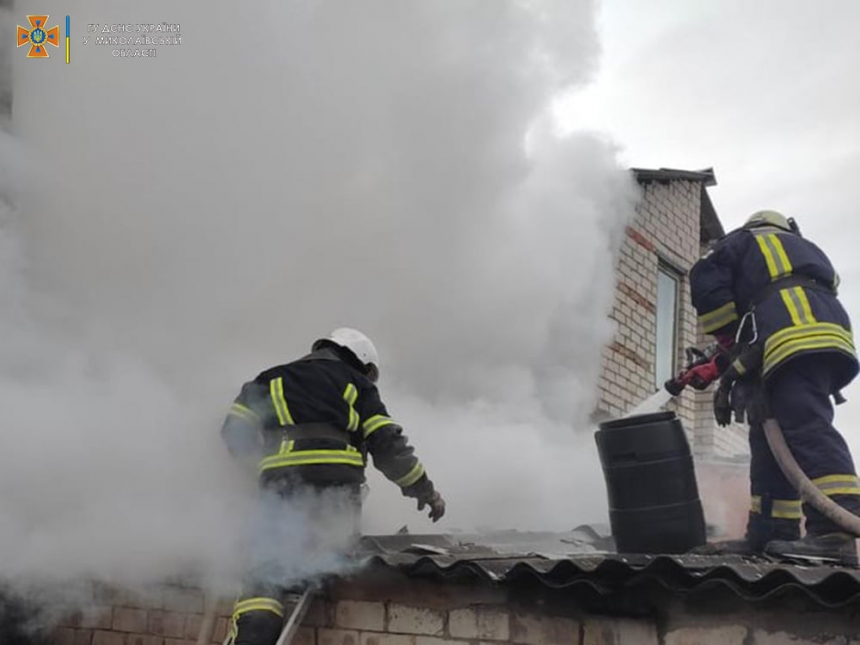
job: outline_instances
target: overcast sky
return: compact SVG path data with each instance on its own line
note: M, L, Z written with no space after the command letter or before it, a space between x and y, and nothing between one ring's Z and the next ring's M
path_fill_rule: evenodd
M856 32L860 19L860 1L838 0L816 3L800 0L653 0L603 0L599 20L602 59L594 83L559 102L558 114L567 129L592 128L609 134L623 149L623 160L631 166L693 169L714 168L719 185L708 190L726 230L739 226L753 211L771 207L796 218L804 234L826 250L843 279L842 299L856 323L860 316L860 224L857 219L860 185L856 175L860 164L860 42ZM854 447L855 456L860 454L860 388L855 384L845 391L851 401L839 410L837 422Z

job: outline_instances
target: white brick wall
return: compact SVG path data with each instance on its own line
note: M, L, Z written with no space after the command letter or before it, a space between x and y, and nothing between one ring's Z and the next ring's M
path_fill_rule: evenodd
M615 336L604 350L596 410L598 417L620 417L658 389L653 377L655 356L657 278L659 265L662 261L681 272L676 341L678 351L676 371L684 365L684 348L690 346L704 347L713 340L699 333L696 314L691 302L687 272L702 254L700 243L701 184L695 181L674 180L667 183L651 182L644 185L636 217L629 227L618 258L616 294L611 316L616 326ZM712 390L700 394L689 388L667 407L678 413L697 456L731 456L747 454L746 428L742 427L720 429L714 424L711 406Z
M628 229L618 260L616 295L611 317L616 325L616 335L604 351L603 372L600 379L598 411L611 416L620 416L656 391L653 374L655 354L657 273L661 259L685 273L699 257L699 217L702 185L692 181L673 181L667 184L654 182L644 186L636 217ZM679 349L696 343L696 318L690 302L688 281L682 277L679 297L678 336ZM694 426L695 401L692 393L683 393L675 405L678 413L689 432ZM683 352L679 350L678 365L683 362Z

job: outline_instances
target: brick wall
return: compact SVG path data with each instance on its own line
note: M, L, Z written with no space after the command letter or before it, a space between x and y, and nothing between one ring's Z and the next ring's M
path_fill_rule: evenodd
M85 610L72 612L62 618L51 639L52 645L195 645L204 616L204 595L198 588L173 585L166 585L137 593L132 593L109 587L96 585L91 589L89 601L78 594L78 602L87 605ZM218 607L218 616L212 642L220 645L226 636L230 606L230 602L221 602Z
M611 316L616 325L616 335L604 350L602 372L599 383L598 412L613 417L620 416L656 391L654 376L657 281L658 267L661 260L678 270L681 278L678 306L678 366L683 363L683 348L695 344L697 339L696 318L690 301L688 281L684 275L699 257L701 184L693 181L674 181L667 183L650 182L644 186L636 217L627 230L618 261L616 294ZM695 399L692 393L685 392L672 404L690 434L695 426Z
M658 269L661 262L677 270L680 281L677 324L677 370L684 365L683 348L690 346L702 347L714 341L699 332L696 315L691 303L688 272L704 251L700 244L700 220L702 189L700 182L675 180L667 183L651 182L644 185L634 221L628 228L617 265L617 287L611 317L616 326L615 336L603 351L597 417L619 417L656 391L654 380L657 281ZM668 405L668 409L676 410L688 434L694 454L700 457L730 457L748 454L746 427L737 425L720 430L713 421L711 390L701 393L689 389Z
M468 586L409 579L394 573L383 580L367 576L329 586L324 596L314 602L293 645L712 645L765 645L789 643L860 645L852 612L847 610L805 611L800 604L787 608L777 603L769 609L722 610L711 607L705 612L667 603L664 611L645 616L601 615L586 612L561 591L535 590L514 598L512 589L488 585ZM203 596L184 588L151 606L128 597L85 618L74 617L56 631L52 643L59 645L193 645L202 617ZM227 606L222 604L216 637L223 640L227 623Z

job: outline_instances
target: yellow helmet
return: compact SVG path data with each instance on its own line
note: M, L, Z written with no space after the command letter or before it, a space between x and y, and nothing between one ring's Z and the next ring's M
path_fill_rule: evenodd
M763 210L757 212L750 216L742 228L748 229L763 226L774 226L790 232L795 232L790 222L785 216L778 212L769 210Z

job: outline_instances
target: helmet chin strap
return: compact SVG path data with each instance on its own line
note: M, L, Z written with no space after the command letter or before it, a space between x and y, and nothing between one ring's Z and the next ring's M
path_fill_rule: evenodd
M375 364L371 364L368 366L367 375L368 377L374 384L378 382L379 376L379 371Z

